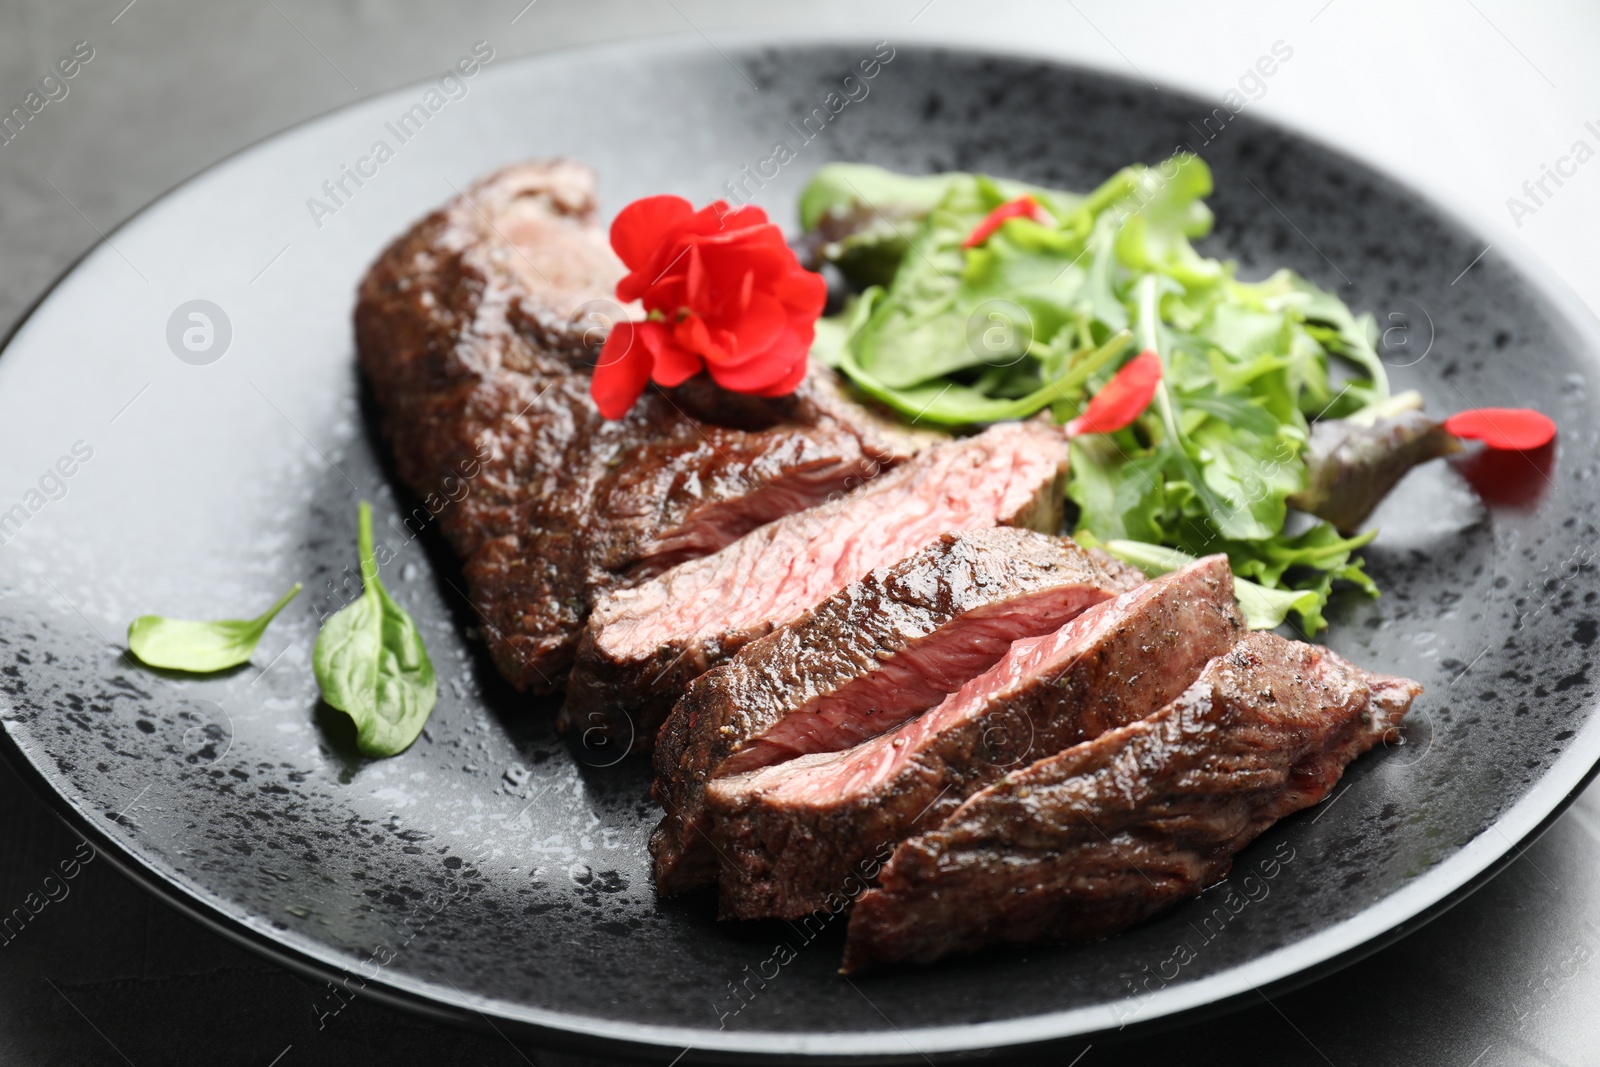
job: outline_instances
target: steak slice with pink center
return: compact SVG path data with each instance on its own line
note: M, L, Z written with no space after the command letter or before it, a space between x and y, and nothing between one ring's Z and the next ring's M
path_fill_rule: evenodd
M635 450L597 485L592 504L595 519L586 535L596 576L590 580L599 589L646 580L684 562L710 554L765 523L825 502L878 476L888 466L864 451L855 435L839 427L785 427L759 432L709 426L688 437L650 442Z
M707 793L719 866L721 913L724 918L798 918L822 909L835 910L847 885L868 880L877 869L872 857L913 834L937 827L968 797L1014 769L1152 713L1184 691L1212 657L1229 649L1243 633L1226 556L1207 557L1092 608L1051 634L1016 641L998 662L916 719L845 752L811 755L710 783Z
M1061 430L1043 423L1008 423L971 437L939 444L846 496L764 525L713 554L683 564L633 588L616 591L596 605L579 647L559 725L565 731L598 732L614 744L649 752L662 721L690 681L756 638L786 623L875 568L901 560L944 533L1009 525L1054 531L1060 523L1068 450Z
M1122 592L1142 574L1109 575L1093 556L1068 538L1005 527L944 535L909 557L850 584L801 617L744 647L730 660L693 681L658 736L654 794L667 813L650 841L658 891L668 895L715 880L715 857L708 840L703 795L709 779L753 770L806 754L846 749L895 727L933 705L999 660L1016 639L1052 632L1088 608Z
M881 888L865 892L851 914L844 970L897 962L923 962L997 943L1106 937L1206 887L1227 875L1233 856L1277 819L1317 803L1335 787L1346 765L1398 726L1421 687L1410 680L1368 674L1323 648L1259 632L1215 660L1179 698L1151 716L1017 771L969 799L940 828L902 842L881 874Z

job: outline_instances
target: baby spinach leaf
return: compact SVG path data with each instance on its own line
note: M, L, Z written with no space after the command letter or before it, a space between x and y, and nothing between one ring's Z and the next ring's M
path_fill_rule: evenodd
M261 616L247 620L192 621L150 615L141 616L130 624L128 632L129 649L138 659L152 667L198 673L216 672L248 661L265 630L278 613L298 594L303 586L298 582Z
M949 381L938 381L906 387L889 386L859 364L855 351L856 342L882 292L875 288L867 290L850 309L834 320L818 332L811 352L820 362L842 369L861 392L909 418L912 422L945 427L958 427L1027 417L1053 404L1064 403L1071 407L1070 418L1081 405L1079 396L1090 376L1121 354L1132 340L1127 330L1112 335L1104 344L1072 354L1062 374L1021 396L1009 396L1004 385L996 391Z
M380 581L373 545L371 506L362 500L358 513L358 548L363 587L363 596L328 619L317 637L313 658L314 674L326 703L350 715L357 726L357 746L364 755L375 757L393 756L405 750L419 735L437 700L437 678L419 631L410 615L394 602Z

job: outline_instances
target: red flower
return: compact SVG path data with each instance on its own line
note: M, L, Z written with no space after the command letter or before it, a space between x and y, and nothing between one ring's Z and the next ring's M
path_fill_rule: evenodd
M1446 431L1459 438L1480 440L1491 449L1513 451L1530 451L1547 445L1556 435L1556 425L1549 417L1530 409L1480 408L1458 413L1447 418L1443 424Z
M827 297L823 277L801 267L778 229L760 208L747 205L732 211L720 200L697 212L681 197L663 195L640 199L625 207L610 227L611 245L630 272L617 284L616 295L621 302L641 301L648 315L645 321L617 323L606 340L592 379L591 394L605 418L620 418L631 408L649 381L672 388L705 369L725 389L760 396L780 396L793 392L804 378L815 325Z
M1067 424L1068 435L1111 433L1126 427L1144 412L1153 398L1162 377L1162 365L1159 355L1151 350L1145 350L1126 364L1094 396L1080 415Z

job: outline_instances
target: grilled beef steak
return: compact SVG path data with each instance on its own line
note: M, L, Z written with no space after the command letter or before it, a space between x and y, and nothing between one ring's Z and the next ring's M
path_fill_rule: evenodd
M900 560L943 533L1007 524L1054 531L1059 526L1067 453L1066 438L1057 428L1039 423L1007 423L968 438L941 443L849 495L763 526L714 554L683 564L641 585L617 590L596 605L577 654L562 713L564 729L599 730L618 742L649 752L661 723L689 682L751 641L802 615L806 610L877 567Z
M517 686L546 692L560 685L593 600L611 589L721 547L763 522L847 490L922 447L922 438L896 430L841 395L829 370L819 370L795 396L771 400L738 397L695 379L669 396L650 389L621 421L602 420L589 397L589 369L615 306L611 292L624 271L596 218L593 173L579 164L559 161L508 167L419 223L384 252L363 281L355 317L360 363L373 389L400 476L428 502L407 524L418 529L434 515L463 562L471 599L499 669Z
M1054 631L1087 608L1124 591L1129 576L1116 580L1072 540L1021 529L1005 527L944 535L898 564L878 569L829 597L802 617L749 644L731 660L693 681L662 728L655 754L657 779L652 792L667 812L651 841L657 889L665 895L711 882L716 872L702 804L705 785L710 778L749 771L808 753L843 750L897 726L992 666L1015 640Z
M940 828L902 842L881 874L881 887L861 895L850 919L844 970L902 961L925 962L999 942L1095 938L1115 932L1205 888L1226 874L1235 853L1278 819L1321 801L1339 780L1345 766L1397 726L1422 687L1409 680L1368 674L1322 648L1258 632L1215 660L1180 697L1153 715L1019 770L967 800Z
M753 432L708 426L692 439L673 439L647 443L634 450L598 485L593 504L608 521L590 530L597 539L592 556L604 572L639 581L721 548L766 522L817 504L876 475L878 464L862 451L855 436L841 429L799 429Z
M798 918L822 908L885 847L937 826L968 797L1016 768L1149 714L1179 695L1199 674L1208 660L1230 648L1243 633L1226 556L1216 555L1196 562L1087 610L1056 632L1015 642L993 668L968 682L924 715L847 751L804 756L765 769L712 781L706 791L720 870L721 915L731 918Z

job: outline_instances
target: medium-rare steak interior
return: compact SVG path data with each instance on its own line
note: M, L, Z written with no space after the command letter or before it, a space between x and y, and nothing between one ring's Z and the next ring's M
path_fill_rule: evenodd
M720 911L724 917L797 919L824 907L863 863L909 835L938 825L968 797L1014 768L1149 714L1181 693L1199 674L1208 660L1231 647L1243 633L1226 556L1206 558L1091 608L1051 634L1016 641L998 662L921 716L847 751L804 756L745 774L714 780L706 790L720 872Z
M596 604L577 654L561 716L566 729L601 730L641 751L650 751L661 723L689 682L751 641L788 622L874 568L899 561L945 532L1011 525L1053 531L1059 528L1068 451L1065 436L1054 426L1036 423L1002 423L974 436L941 443L850 494L762 526L715 553L681 565L637 586L616 590Z
M1113 577L1072 540L1013 527L946 534L894 565L880 568L832 595L800 618L745 646L732 659L692 682L663 727L655 750L656 783L651 791L666 812L651 841L657 891L668 894L711 882L716 872L703 805L704 786L712 778L748 771L810 753L841 750L896 727L993 665L1017 639L1052 632L1086 609L1123 591L1131 576Z
M881 888L866 891L851 914L844 965L846 972L898 961L924 962L995 943L1097 938L1123 929L1223 878L1237 852L1278 819L1321 801L1338 782L1346 765L1398 726L1421 687L1410 680L1369 674L1320 647L1257 632L1211 662L1197 681L1159 712L1018 770L972 797L938 828L902 842L881 874Z
M606 521L595 526L595 561L603 571L641 581L689 560L717 551L755 528L784 515L820 504L831 495L876 477L881 463L863 451L855 435L833 427L799 428L753 432L706 425L702 434L690 439L645 443L618 464L597 488L593 504Z
M671 396L651 389L622 420L603 420L589 395L590 369L607 323L595 308L618 312L611 293L623 272L599 224L592 171L578 163L557 161L511 166L482 180L391 244L362 283L355 319L358 352L401 478L421 496L452 500L437 516L444 534L463 561L469 596L499 670L515 685L544 693L560 688L593 601L610 590L722 547L761 523L848 490L923 447L926 437L893 427L841 395L830 370L817 370L794 396L769 401L738 397L694 379Z

